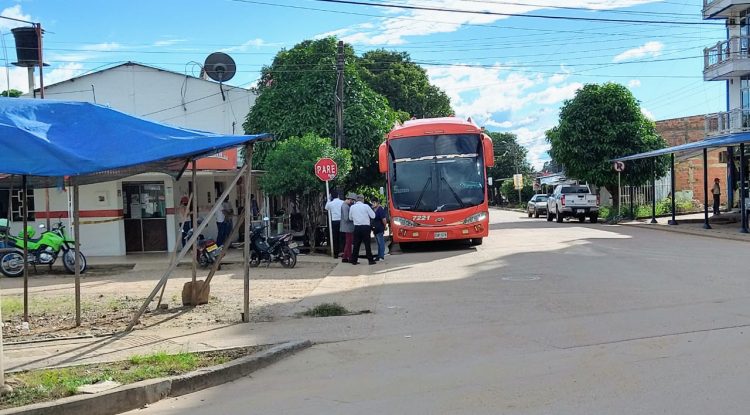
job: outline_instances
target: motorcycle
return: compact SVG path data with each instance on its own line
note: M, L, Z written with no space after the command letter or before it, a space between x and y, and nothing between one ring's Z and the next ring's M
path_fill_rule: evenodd
M206 239L203 234L198 234L197 249L196 255L199 265L203 268L207 268L217 262L221 254L222 247L218 246L213 239ZM185 236L185 240L189 240L192 236L194 230L189 229Z
M40 238L35 239L35 229L29 225L26 229L28 255L27 260L30 265L34 266L36 272L36 265L53 265L62 251L63 266L69 274L75 274L75 256L74 241L68 238L65 232L65 226L61 220L50 229L43 232ZM20 232L18 236L10 236L10 229L6 219L0 219L0 240L4 241L5 248L0 256L0 272L8 277L18 277L23 275L24 267L23 249L24 245L24 231ZM82 253L78 252L80 272L85 272L87 268L87 262L85 257ZM45 225L39 225L40 229L45 229Z
M293 268L296 264L299 251L296 243L292 242L293 236L291 233L284 234L267 238L264 235L265 225L253 227L250 238L250 246L251 250L249 259L251 267L258 267L261 262L266 262L268 267L273 262L280 262L283 267L288 268Z

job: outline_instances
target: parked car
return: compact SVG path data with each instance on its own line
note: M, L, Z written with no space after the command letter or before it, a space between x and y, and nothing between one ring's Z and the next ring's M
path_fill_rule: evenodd
M581 223L588 217L592 223L596 223L598 219L600 201L599 196L592 193L588 185L567 184L557 186L552 194L548 197L547 204L547 221L552 221L553 217L560 224L565 217L577 217Z
M527 204L527 213L529 218L531 218L533 214L534 218L539 218L541 214L547 214L547 202L548 196L543 194L537 194L532 197Z

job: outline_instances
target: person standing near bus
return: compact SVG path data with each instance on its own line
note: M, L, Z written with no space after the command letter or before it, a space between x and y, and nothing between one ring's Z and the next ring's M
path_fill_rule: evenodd
M373 210L375 213L375 217L372 224L373 233L377 242L378 247L377 260L384 261L385 249L385 244L384 235L387 225L387 216L384 208L380 204L380 202L376 197L371 200Z
M353 233L355 229L354 224L350 218L350 207L356 197L356 194L349 193L341 206L340 217L340 233L344 233L339 237L344 240L342 250L342 262L346 263L351 261L352 259Z
M340 235L341 213L341 208L344 203L344 201L340 199L338 193L335 191L331 191L331 200L326 203L325 210L328 211L331 217L331 221L333 240L332 242L333 246L334 257L338 259L341 247Z
M373 265L377 263L372 255L371 240L370 236L371 232L371 221L375 218L375 214L371 207L365 204L363 195L357 195L355 204L351 206L349 216L354 224L354 246L350 263L354 265L358 264L360 247L364 242L366 255L369 264Z

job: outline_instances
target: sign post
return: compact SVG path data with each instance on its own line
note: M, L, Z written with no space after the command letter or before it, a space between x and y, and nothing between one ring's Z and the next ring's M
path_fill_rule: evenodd
M613 169L618 172L618 200L617 207L618 215L617 213L618 219L621 215L621 198L622 194L621 189L621 173L625 168L625 164L621 161L617 161L613 163Z
M317 161L314 167L315 175L321 180L325 182L326 188L326 201L330 200L330 196L329 181L334 179L337 175L337 165L333 159L329 158L322 158ZM335 258L334 254L332 220L331 212L329 210L327 215L328 219L329 241L331 256Z

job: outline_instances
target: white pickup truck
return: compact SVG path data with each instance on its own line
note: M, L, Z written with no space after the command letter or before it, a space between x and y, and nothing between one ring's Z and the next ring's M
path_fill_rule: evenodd
M592 193L590 189L587 185L570 184L563 184L556 187L554 191L549 197L547 203L547 221L552 221L554 217L559 224L567 217L577 217L582 224L588 216L592 224L598 222L599 208L599 196Z

